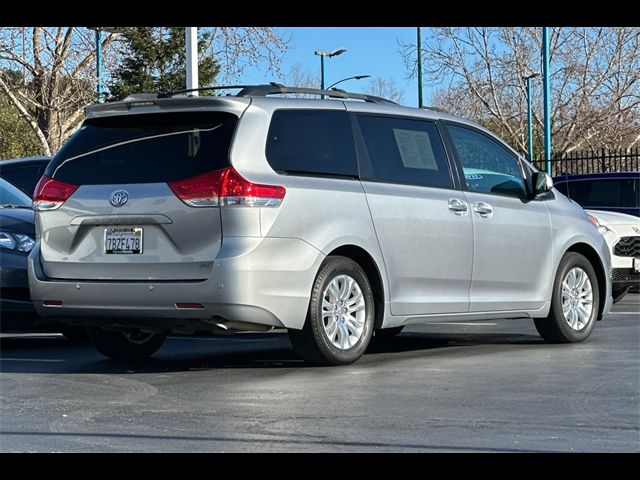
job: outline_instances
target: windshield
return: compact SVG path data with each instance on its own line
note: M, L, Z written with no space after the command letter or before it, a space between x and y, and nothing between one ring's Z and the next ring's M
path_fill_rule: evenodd
M15 186L3 179L0 179L0 206L12 206L31 207L32 201L28 196Z

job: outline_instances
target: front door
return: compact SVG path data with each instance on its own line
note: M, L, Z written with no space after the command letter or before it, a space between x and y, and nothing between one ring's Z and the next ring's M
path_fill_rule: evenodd
M554 280L551 270L551 224L548 210L544 202L528 199L521 165L517 157L505 146L488 134L465 126L449 124L448 129L464 173L466 183L465 192L473 222L474 238L473 272L470 294L470 312L479 312L538 309L544 305L550 285Z

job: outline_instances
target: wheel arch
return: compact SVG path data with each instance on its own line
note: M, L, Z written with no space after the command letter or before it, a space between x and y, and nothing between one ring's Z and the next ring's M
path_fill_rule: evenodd
M593 267L598 281L599 302L598 321L602 318L606 302L607 285L607 281L605 269L601 259L596 250L591 246L589 244L580 242L572 245L563 253L562 258L569 252L579 253L587 259Z
M349 258L357 263L364 271L370 283L373 291L375 304L375 309L374 330L381 328L384 318L385 308L385 294L384 285L379 267L373 257L363 248L352 244L348 244L333 249L327 256L339 255Z

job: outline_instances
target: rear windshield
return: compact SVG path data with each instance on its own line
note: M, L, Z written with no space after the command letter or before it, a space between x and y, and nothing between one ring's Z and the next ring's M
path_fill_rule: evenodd
M568 196L582 206L586 208L609 207L629 207L636 208L640 203L640 178L619 178L615 179L600 179L578 180L568 182ZM567 194L566 186L558 189Z
M212 112L182 112L176 113L146 114L106 117L86 120L80 128L59 151L49 165L45 173L49 176L71 184L115 184L172 182L229 166L229 148L238 118L230 113Z

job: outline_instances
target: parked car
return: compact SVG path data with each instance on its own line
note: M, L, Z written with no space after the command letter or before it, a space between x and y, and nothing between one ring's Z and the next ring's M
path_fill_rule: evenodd
M13 332L60 332L73 341L78 341L86 338L85 328L76 328L40 318L29 296L29 287L27 275L27 260L28 254L35 244L34 212L31 207L31 199L15 186L0 178L0 331L4 333Z
M612 212L593 210L586 211L592 217L594 222L606 239L609 247L612 260L612 288L613 302L617 304L629 291L634 292L640 291L640 219L634 216Z
M557 190L576 202L586 209L591 209L623 213L640 217L640 172L611 172L606 173L571 175L563 175L554 177L554 184Z
M537 171L494 134L470 121L440 112L404 107L380 98L346 92L291 88L273 84L243 88L236 96L133 95L120 102L91 105L80 129L55 155L33 195L38 227L36 245L28 258L31 295L40 314L75 316L87 325L93 345L109 358L132 359L147 357L159 349L167 333L287 328L295 350L307 361L318 364L347 364L360 358L374 335L393 335L409 324L503 318L533 318L540 335L550 342L583 342L611 305L610 257L607 243L580 207L552 189L551 177ZM273 97L292 92L327 95L325 100Z
M0 178L4 179L20 189L30 197L32 197L36 185L43 175L45 170L52 157L38 156L40 157L29 157L0 161Z

